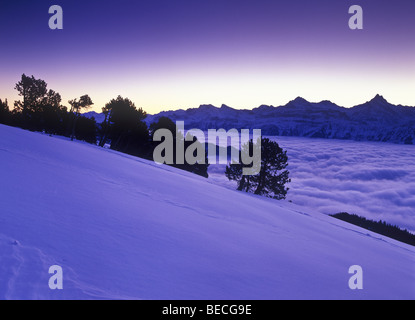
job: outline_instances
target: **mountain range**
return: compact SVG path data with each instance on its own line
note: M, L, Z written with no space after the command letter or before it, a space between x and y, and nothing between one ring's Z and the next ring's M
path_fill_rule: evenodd
M294 136L318 138L343 139L361 141L378 141L405 144L415 144L415 107L390 104L382 95L376 95L372 100L350 108L341 107L331 101L325 100L317 103L308 101L299 97L282 106L277 107L264 105L248 110L235 109L223 104L220 108L211 105L202 105L197 108L191 108L186 110L164 111L157 114L147 116L146 120L147 124L157 121L160 117L165 116L175 121L184 121L186 129L197 128L203 130L222 128L228 130L232 128L239 129L262 129L262 135L277 136ZM89 111L88 116L94 116L98 122L102 122L104 115Z

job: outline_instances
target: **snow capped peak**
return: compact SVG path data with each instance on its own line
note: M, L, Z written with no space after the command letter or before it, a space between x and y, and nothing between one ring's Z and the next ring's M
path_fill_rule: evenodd
M296 98L295 99L290 101L287 105L302 106L308 105L311 103L305 99L301 97L298 97Z
M379 104L389 104L387 100L381 95L377 94L373 99L368 102Z
M199 108L190 109L194 115L202 113L204 116L208 115L212 115L217 114L217 112L221 109L211 104L203 104L198 107ZM175 111L171 112L173 115L177 113L173 112Z
M299 96L293 100L293 102L302 103L307 103L309 102L305 99Z
M260 105L260 106L253 109L251 110L254 111L260 111L258 112L265 111L269 111L274 110L275 107L269 105L265 105L264 104Z
M211 104L203 104L199 106L199 109L204 110L214 110L219 109Z
M89 118L94 118L97 123L102 123L104 121L105 117L106 116L102 113L98 113L94 111L88 111L90 112L82 113L82 116Z

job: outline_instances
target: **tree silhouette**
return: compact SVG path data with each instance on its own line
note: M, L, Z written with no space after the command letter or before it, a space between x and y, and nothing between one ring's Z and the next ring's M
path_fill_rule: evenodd
M7 99L3 102L0 98L0 123L7 124L8 122L10 113L8 105Z
M232 163L227 166L225 170L226 177L230 180L237 181L237 189L241 191L250 192L279 200L285 198L289 189L285 186L290 181L289 176L289 171L285 170L288 164L288 158L286 152L282 150L277 143L266 138L261 138L261 161L259 174L251 175L243 175L243 167L247 168L250 166L242 162L241 151L239 155L239 163ZM241 147L247 152L255 147L253 142L251 139L248 144Z
M36 116L38 115L37 113L41 107L45 97L47 93L47 83L43 80L34 78L34 76L29 77L24 74L22 74L21 80L15 84L15 88L18 92L19 96L22 96L23 101L16 101L14 105L16 110L16 112L20 112L22 117L23 126L27 128L34 129L37 124L38 120Z
M66 119L67 108L61 105L61 95L53 90L49 90L42 100L41 104L36 112L34 118L38 120L36 120L36 130L43 131L50 134L63 134L65 130L63 130Z
M47 83L43 80L37 79L33 76L29 77L23 74L20 81L16 83L15 89L18 91L20 96L22 96L22 101L15 101L14 105L15 107L12 113L12 123L34 131L44 131L50 133L64 134L63 128L67 118L66 114L67 112L66 107L61 105L61 98L60 94L51 89L47 90Z
M177 129L176 124L169 118L163 116L159 118L157 122L150 124L150 130L151 140L153 140L154 133L159 129L166 129L170 131L174 142L172 147L173 151L173 163L168 164L174 167L194 173L207 178L208 176L208 166L209 168L208 159L206 153L203 160L193 163L189 163L188 158L184 156L183 163L177 163L177 146L176 142L182 143L184 151L187 151L190 146L194 148L192 154L194 159L196 158L197 149L201 149L205 150L205 146L200 142L198 141L196 137L189 135L185 139L182 132ZM153 154L153 151L157 144L158 143L152 142L151 155Z
M108 138L110 128L110 124L109 120L111 113L112 108L112 104L111 103L107 103L102 109L102 113L103 113L105 117L104 120L101 125L101 133L100 131L101 136L99 144L99 146L103 147L106 143Z
M72 125L71 136L71 140L72 142L76 134L75 132L76 130L77 121L79 117L82 110L86 110L90 108L93 104L92 100L91 99L88 95L84 95L79 98L79 100L75 99L69 100L68 102L71 106L70 112L72 116Z
M141 108L136 108L134 103L130 99L119 96L115 99L112 99L105 107L106 119L103 128L104 132L99 145L103 146L106 143L108 136L111 140L111 149L135 155L142 155L146 150L149 139L149 135L147 126L143 121L147 115L145 111Z
M77 121L76 130L76 134L75 136L77 140L80 140L85 141L92 144L96 144L97 142L96 131L97 133L96 126L96 122L94 118L88 118L81 115L82 116L78 116Z
M389 224L382 220L376 221L364 218L355 214L350 214L346 212L342 212L330 215L333 217L350 223L366 229L408 244L415 246L415 235L411 233L406 229L402 230L398 226Z

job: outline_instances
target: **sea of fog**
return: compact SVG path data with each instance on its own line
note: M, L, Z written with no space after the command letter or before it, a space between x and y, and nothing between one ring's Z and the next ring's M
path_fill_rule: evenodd
M382 220L409 230L415 233L415 145L401 145L378 142L361 142L345 140L317 139L294 137L269 137L277 142L288 154L291 181L286 201L327 214L342 212L360 215L373 220ZM228 181L224 174L225 165L213 164L209 168L209 179L213 182L232 188L236 188L236 182Z

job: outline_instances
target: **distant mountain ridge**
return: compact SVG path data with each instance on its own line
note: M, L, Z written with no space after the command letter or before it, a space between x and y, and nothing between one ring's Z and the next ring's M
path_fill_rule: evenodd
M282 106L275 107L266 105L262 105L251 110L240 110L223 105L219 108L212 105L202 105L197 108L191 108L186 110L164 111L154 115L150 115L145 119L148 124L157 121L160 117L165 116L175 121L185 121L185 129L197 128L202 130L222 128L228 130L232 128L241 129L262 129L262 135L311 137L318 138L346 139L360 141L379 141L406 144L415 144L415 107L390 104L382 95L376 95L372 100L350 108L341 107L330 101L326 100L317 103L308 101L299 97ZM96 114L97 123L103 121L102 114Z

